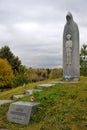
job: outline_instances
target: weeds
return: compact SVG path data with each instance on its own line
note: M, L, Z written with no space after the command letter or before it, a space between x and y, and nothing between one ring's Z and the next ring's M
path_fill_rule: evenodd
M41 104L41 106L36 113L36 114L33 115L30 120L29 125L26 126L12 123L8 122L6 118L6 114L9 106L9 104L4 105L0 106L0 127L3 126L3 128L6 128L10 130L86 130L87 128L87 95L86 90L87 82L86 78L82 77L80 83L71 85L72 84L57 84L56 86L49 88L44 88L43 91L39 92L34 92L33 94L35 97L35 102L40 102ZM5 93L1 94L1 100L3 97L7 98L12 96L16 90L19 94L19 92L23 93L23 87L19 87L21 88L14 89ZM26 101L30 101L30 97L28 96L18 100ZM32 86L27 87L27 89L34 88L34 86L37 84L29 84Z

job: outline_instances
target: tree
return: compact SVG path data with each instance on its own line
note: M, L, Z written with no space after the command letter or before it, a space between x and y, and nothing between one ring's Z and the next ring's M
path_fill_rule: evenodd
M25 74L25 73L27 70L25 66L21 65L19 68L19 74L18 72L13 80L13 87L17 87L28 83L29 82L28 78Z
M47 74L47 70L45 69L36 69L36 74L38 75L38 79L41 80L42 80L46 79L48 75Z
M51 71L49 75L49 78L52 79L58 78L62 77L62 68L54 68L56 69L51 69Z
M83 44L82 48L81 46L80 57L80 71L81 75L87 76L87 45L85 44Z
M13 80L13 87L16 87L27 84L29 81L26 75L22 74L24 75L19 74L21 75L17 75Z
M31 68L27 69L24 75L26 76L29 82L34 82L38 81L38 76L35 69Z
M0 88L12 87L12 79L14 78L13 71L10 65L6 59L1 59L0 57Z
M19 68L21 64L21 62L18 57L13 54L8 46L5 46L1 48L0 51L0 58L7 59L7 60L12 67L14 74L17 72L19 72Z

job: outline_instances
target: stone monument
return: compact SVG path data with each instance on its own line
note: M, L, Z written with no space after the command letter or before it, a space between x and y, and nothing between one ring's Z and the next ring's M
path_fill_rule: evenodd
M63 77L64 79L67 75L68 76L73 80L79 80L80 74L80 63L79 48L79 30L77 25L74 21L71 13L69 11L66 16L66 23L64 28L63 37Z
M8 111L7 116L8 121L21 124L27 125L29 122L30 118L36 111L38 107L40 107L41 104L39 103L33 102L29 102L17 101L19 102L15 102L11 104Z

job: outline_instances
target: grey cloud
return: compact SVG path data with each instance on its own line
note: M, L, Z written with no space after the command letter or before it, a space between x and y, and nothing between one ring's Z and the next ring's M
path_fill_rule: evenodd
M59 10L58 12L54 6L56 6L56 4L55 2L47 0L48 1L44 0L46 1L42 0L36 0L38 1L32 0L34 1L28 0L16 0L10 1L12 0L6 0L8 1L3 0L0 6L1 7L0 10L1 17L0 21L5 23L12 24L12 22L21 21L19 22L24 21L34 21L32 20L43 23L54 22L55 20L55 23L57 19L58 21L58 16L62 17L61 16L61 14ZM54 3L55 3L54 5L53 3ZM57 5L59 5L58 3Z
M56 67L54 68L58 67L56 68L60 67L60 61L62 64L61 59L60 57L56 57L55 55L51 56L39 55L40 56L36 56L28 59L25 61L28 61L27 64L31 63L30 64L29 66L36 68L38 68L38 64L40 68L45 68L43 67L48 68L50 67L51 68Z
M62 38L63 30L66 20L66 15L67 11L71 11L75 20L79 26L80 30L81 44L86 41L86 37L87 33L86 31L87 23L86 12L87 14L86 6L87 8L87 1L85 0L75 0L77 1L71 0L43 0L0 0L0 46L7 44L11 47L11 49L15 55L19 56L19 57L26 66L30 67L54 67L61 66L62 64Z

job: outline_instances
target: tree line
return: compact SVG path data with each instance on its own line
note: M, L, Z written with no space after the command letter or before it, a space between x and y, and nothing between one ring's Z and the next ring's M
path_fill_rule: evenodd
M48 69L42 68L44 69L36 68L38 69L31 68L27 68L23 65L22 65L21 61L18 56L16 56L13 54L8 46L5 46L0 49L0 88L10 88L15 87L26 84L30 82L34 82L41 81L47 79L51 79L58 78L62 77L62 68L56 68L52 69L46 68ZM83 44L80 51L80 75L87 76L87 45L85 44Z
M44 80L50 78L58 78L62 76L62 68L49 69L49 68L46 69L42 68L44 69L36 68L38 69L31 68L27 68L23 65L22 64L18 56L16 56L13 54L8 46L5 46L1 48L0 51L0 88L8 88L15 87L26 84L30 82L35 82Z

